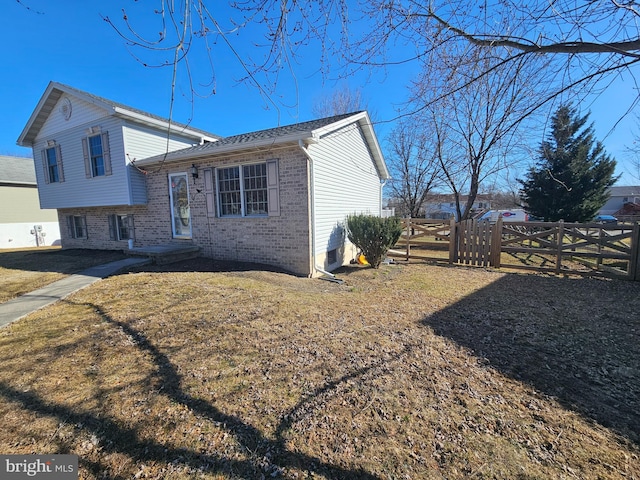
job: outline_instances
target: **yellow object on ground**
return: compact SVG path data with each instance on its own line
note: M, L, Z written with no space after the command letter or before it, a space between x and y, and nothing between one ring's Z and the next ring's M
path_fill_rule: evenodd
M356 258L357 262L362 265L369 265L369 263L366 259L366 258L363 254L359 254Z

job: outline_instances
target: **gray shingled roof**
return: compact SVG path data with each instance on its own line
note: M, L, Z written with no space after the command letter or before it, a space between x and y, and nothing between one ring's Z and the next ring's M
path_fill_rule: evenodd
M204 144L170 152L167 156L162 155L146 159L141 163L150 163L157 158L195 156L202 156L208 153L215 154L217 150L231 145L235 145L241 148L242 144L247 144L258 141L264 141L272 139L274 143L279 139L286 137L295 137L297 133L301 135L309 134L313 131L357 114L362 112L354 112L315 120L262 130L226 137L214 142L208 142Z
M632 196L636 196L640 195L640 186L612 186L609 193L613 196L621 197Z
M84 91L75 88L65 84L59 83L57 84L80 96L90 97L99 102L104 103L140 114L164 122L168 122L169 120L165 118L127 105ZM223 138L210 132L195 128L190 125L183 124L178 122L172 121L171 124L178 128L187 128L191 130L202 134L206 136L217 138Z
M31 158L8 156L0 155L0 184L13 184L36 185L36 177L33 159Z

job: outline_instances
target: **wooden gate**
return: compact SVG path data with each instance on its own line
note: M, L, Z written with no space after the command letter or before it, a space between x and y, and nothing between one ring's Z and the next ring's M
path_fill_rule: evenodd
M487 221L467 220L457 224L456 229L454 253L453 263L481 266L489 266L493 264L492 257L493 233L496 229ZM499 238L498 240L498 252L499 250Z

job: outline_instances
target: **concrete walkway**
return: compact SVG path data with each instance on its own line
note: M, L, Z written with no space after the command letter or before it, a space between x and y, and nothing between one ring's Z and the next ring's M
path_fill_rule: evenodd
M5 326L39 309L54 303L77 291L82 289L101 279L127 269L131 267L151 263L151 259L133 257L101 265L95 266L52 283L44 287L6 302L0 305L0 328Z

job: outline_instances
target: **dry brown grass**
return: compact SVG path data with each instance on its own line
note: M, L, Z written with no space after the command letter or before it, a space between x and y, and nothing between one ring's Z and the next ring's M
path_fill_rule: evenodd
M482 270L415 265L394 265L375 270L353 267L341 271L343 285L263 271L194 272L216 264L200 260L173 272L146 271L109 278L0 331L0 414L3 419L0 448L3 453L72 453L80 456L81 478L373 478L637 478L640 471L640 284L613 281L504 274Z
M89 253L85 250L79 250L75 249L63 250L58 247L49 247L45 248L5 249L0 249L0 303L4 302L18 296L32 291L72 274L93 266L124 258L123 253L118 251L102 251L94 250Z

